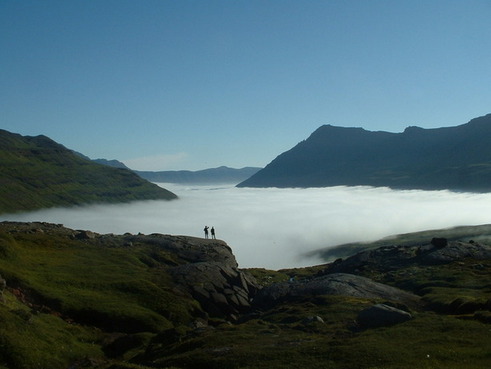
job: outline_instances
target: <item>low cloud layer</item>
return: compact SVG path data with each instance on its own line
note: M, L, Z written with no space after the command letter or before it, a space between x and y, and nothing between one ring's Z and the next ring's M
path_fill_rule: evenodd
M218 238L227 242L232 248L241 267L263 267L273 269L311 265L322 262L314 259L307 260L300 257L305 252L349 242L376 240L394 234L464 225L474 225L491 223L491 194L454 193L446 191L396 191L385 188L351 187L341 187L306 189L257 189L225 187L188 187L172 185L162 185L180 196L178 201L147 201L128 204L87 206L67 209L51 209L21 214L0 216L0 220L43 221L63 224L69 228L90 230L102 233L160 233L203 237L203 226L215 226Z

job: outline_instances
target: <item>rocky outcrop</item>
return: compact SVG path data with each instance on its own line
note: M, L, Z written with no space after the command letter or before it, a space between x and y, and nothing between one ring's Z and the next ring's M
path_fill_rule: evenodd
M238 264L232 250L224 241L212 239L204 239L195 237L183 236L176 236L154 233L156 234L146 235L140 234L136 235L126 234L123 239L126 244L143 244L154 246L158 251L173 255L174 265L177 265L190 263L211 262L237 268Z
M184 290L200 303L202 307L210 316L234 320L238 319L238 315L245 312L250 309L251 300L258 288L258 286L253 277L233 266L220 264L215 262L200 262L198 263L191 263L174 267L169 271L180 289Z
M375 298L388 300L410 305L417 303L420 297L387 285L375 282L371 279L351 274L341 273L335 273L319 277L306 281L277 283L260 290L254 300L254 304L259 307L265 307L274 305L278 303L305 297L321 295L340 295L371 299Z
M352 273L357 274L369 270L375 270L383 272L387 272L411 265L426 265L443 264L448 263L466 258L471 258L483 260L491 258L491 246L482 244L472 241L467 242L457 241L450 241L440 238L433 238L429 243L416 246L391 246L381 247L376 249L363 251L345 259L338 259L327 267L326 273Z
M480 260L491 259L491 246L487 245L483 245L472 241L468 242L462 242L459 241L455 242L451 242L444 248L436 247L425 252L424 251L419 253L419 257L423 263L430 264L442 264L447 263L465 258L471 258Z
M67 228L60 224L54 224L39 222L30 223L12 222L1 222L0 231L5 230L11 234L22 233L34 234L47 237L52 235L103 248L124 248L133 249L145 248L139 260L149 267L158 269L164 274L169 276L170 288L183 295L198 302L206 315L233 321L238 319L238 315L250 309L252 299L260 287L250 274L238 268L238 264L232 250L224 241L184 236L175 236L155 233L150 235L140 234L135 235L128 233L123 235L103 234L85 230L74 230Z
M143 243L157 247L155 252L166 253L172 257L161 254L155 256L168 265L167 272L171 275L177 289L199 302L203 310L210 316L234 321L238 319L239 314L248 310L252 299L259 287L254 278L246 272L239 269L238 264L231 248L224 242L220 240L199 238L186 236L173 236L160 234L142 235L132 235L126 234L124 238L125 243L133 245Z
M168 267L167 271L171 276L177 289L198 301L202 308L209 316L234 321L238 319L239 314L248 310L252 299L259 287L256 281L252 276L238 268L238 264L231 248L224 242L220 240L199 238L186 236L173 236L161 234L141 235L134 235L126 234L124 238L125 244L134 245L143 243L155 247L154 255L161 263L165 263Z
M363 310L358 314L357 321L359 325L363 328L372 328L395 325L412 319L412 315L408 312L385 304L377 304Z

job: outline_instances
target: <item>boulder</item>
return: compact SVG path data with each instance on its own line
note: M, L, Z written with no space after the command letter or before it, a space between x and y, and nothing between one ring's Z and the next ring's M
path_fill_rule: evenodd
M325 322L321 317L316 315L317 316L309 316L303 319L301 323L304 325L309 325L317 323L324 324L325 324Z
M359 312L357 319L358 324L363 328L373 328L380 327L389 326L405 322L412 319L412 315L408 312L385 304L376 304Z

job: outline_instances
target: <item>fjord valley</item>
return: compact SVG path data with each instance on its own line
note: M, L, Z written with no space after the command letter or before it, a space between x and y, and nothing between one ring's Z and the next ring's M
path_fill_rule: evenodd
M389 369L430 368L441 369L480 369L489 365L491 346L489 335L491 320L491 225L450 228L400 234L373 242L357 242L332 246L336 231L367 238L367 233L379 223L396 223L395 210L405 225L416 218L426 226L440 217L445 225L449 207L456 216L463 201L482 204L487 194L460 194L448 191L400 191L371 187L346 187L295 189L259 189L213 186L201 191L195 185L177 201L134 203L127 202L136 199L174 199L174 194L144 180L127 168L116 168L92 162L44 136L28 137L2 132L2 151L6 188L22 188L28 209L56 206L70 206L57 222L16 220L24 214L7 214L0 224L0 369L149 369L221 368L230 369L274 368ZM180 235L142 231L101 232L82 226L81 218L95 219L100 227L104 216L115 222L143 228L142 221L176 232L179 222L196 229L203 219L218 221L226 241L193 236L187 231ZM313 266L277 268L241 267L235 255L247 248L261 258L286 258L288 249L320 261ZM76 209L72 205L113 203L112 214L95 205ZM424 208L423 204L438 197L447 199L434 210ZM243 233L244 246L227 241L230 234ZM486 211L472 211L472 218L458 217L454 219L487 219ZM418 216L404 210L408 203L417 204ZM81 214L73 228L61 223L73 221L78 210ZM351 200L355 210L342 217ZM408 177L413 166L401 162ZM318 247L312 251L309 242L313 237ZM312 204L316 204L320 212L312 213ZM431 148L437 142L431 139L426 147ZM468 155L470 164L478 156ZM367 139L362 131L360 141Z
M141 178L129 170L113 168L95 163L80 156L45 136L23 136L0 129L0 166L1 170L0 203L0 213L23 211L58 206L71 206L92 203L109 203L124 202L136 200L159 199L171 200L177 198L175 194Z
M433 129L425 129L417 127L408 127L403 133L373 132L358 128L348 128L326 125L319 128L307 139L277 157L263 169L238 185L242 187L323 187L343 185L354 186L362 185L371 186L384 186L396 189L412 189L435 190L447 189L456 191L491 192L491 147L488 142L491 135L491 113L458 126Z

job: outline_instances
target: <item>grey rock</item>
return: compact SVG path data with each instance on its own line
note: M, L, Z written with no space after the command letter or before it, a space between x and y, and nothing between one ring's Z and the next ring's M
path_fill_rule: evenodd
M75 238L77 239L84 240L92 239L96 238L97 234L91 231L81 230L79 230L77 234L76 232Z
M254 300L254 303L259 306L266 306L273 305L280 302L296 299L300 297L305 297L323 295L337 295L350 296L364 298L379 298L411 305L419 302L419 297L415 295L387 285L379 283L367 278L351 274L341 273L335 273L315 278L312 280L292 283L288 282L277 283L264 288L260 290Z
M248 275L247 273L229 265L210 261L208 262L188 263L170 268L169 272L180 289L188 293L199 302L203 309L211 316L220 318L231 319L239 313L247 311L250 307L251 300L259 287L252 276ZM248 281L244 289L242 283L243 281Z
M306 325L315 324L313 323L318 323L325 324L325 321L319 316L309 316L302 320L302 324Z
M358 314L357 321L360 326L364 328L373 328L380 327L389 326L405 322L413 318L410 313L385 304L377 304L363 310Z
M471 242L451 242L444 248L432 250L432 252L425 253L421 255L421 261L427 264L442 264L466 258L470 258L483 260L491 258L491 246L487 245L482 245L475 242L469 243Z
M371 250L362 251L345 259L338 259L329 266L325 273L349 273L360 274L364 271L369 270L376 270L380 272L386 272L413 265L443 264L467 258L481 259L482 260L491 258L491 246L478 243L474 241L467 242L457 241L449 241L444 238L434 238L426 244L414 246L386 246Z

